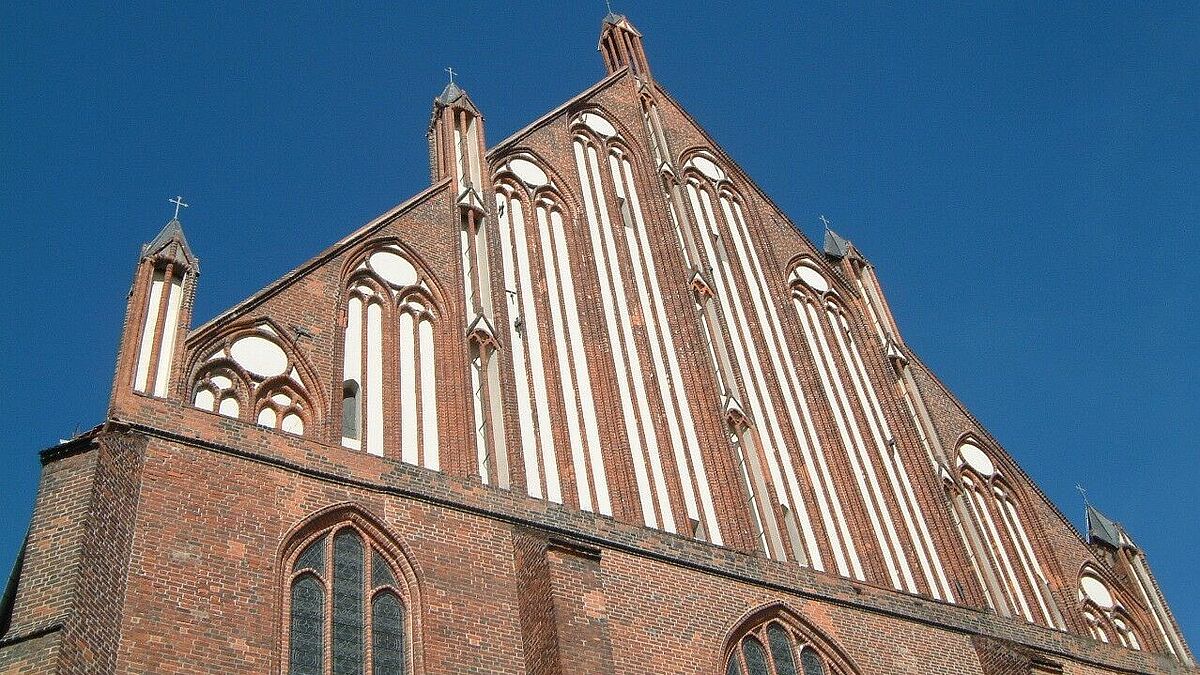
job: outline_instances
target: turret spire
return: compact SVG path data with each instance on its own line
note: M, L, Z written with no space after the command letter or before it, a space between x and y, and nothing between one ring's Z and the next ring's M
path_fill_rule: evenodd
M609 12L603 20L598 50L604 59L607 71L611 74L627 66L633 74L639 78L650 79L650 71L642 42L642 35L625 16L612 12L609 5Z

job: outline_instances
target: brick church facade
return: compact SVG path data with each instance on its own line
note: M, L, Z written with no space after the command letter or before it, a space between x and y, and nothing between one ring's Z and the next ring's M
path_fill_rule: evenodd
M598 44L608 75L497 145L486 144L483 114L453 82L435 101L428 133L432 184L246 300L197 328L190 322L200 266L175 218L142 250L132 285L106 422L43 453L41 482L30 529L0 607L0 671L7 673L698 673L740 675L1196 672L1193 658L1137 544L1119 525L1093 510L1082 538L1003 449L904 343L871 264L851 243L829 231L820 247L810 242L653 78L640 33L624 16L608 15Z

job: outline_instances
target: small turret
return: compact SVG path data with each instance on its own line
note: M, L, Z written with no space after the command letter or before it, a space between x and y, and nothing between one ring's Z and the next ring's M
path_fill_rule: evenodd
M607 72L611 74L628 66L634 75L647 80L651 78L648 62L644 51L642 35L625 16L610 12L603 20L598 49L604 59Z
M162 398L168 397L175 372L181 360L183 342L182 337L190 325L195 285L199 272L199 261L190 248L178 217L179 208L188 206L176 197L176 214L150 242L142 247L135 277L128 299L125 325L119 353L117 377L113 394L114 399L130 389L134 392Z

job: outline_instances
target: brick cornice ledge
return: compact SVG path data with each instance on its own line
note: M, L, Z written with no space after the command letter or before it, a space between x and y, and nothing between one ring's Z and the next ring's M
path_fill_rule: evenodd
M789 594L915 622L968 635L981 635L1010 641L1042 652L1118 672L1189 672L1183 665L1163 655L1120 649L1071 634L998 616L989 612L886 589L783 562L779 562L675 535L619 522L610 517L584 512L384 458L376 458L390 467L372 481L355 476L350 468L342 465L339 472L307 466L263 444L251 450L187 436L139 422L121 422L129 431L241 458L315 479L413 500L542 531L555 541L571 541L575 550L591 546L618 551Z

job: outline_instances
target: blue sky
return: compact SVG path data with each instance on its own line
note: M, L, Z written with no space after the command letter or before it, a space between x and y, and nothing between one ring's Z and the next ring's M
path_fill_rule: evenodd
M822 212L874 262L908 342L1006 446L1056 504L1078 525L1083 509L1076 482L1142 545L1191 643L1200 645L1200 586L1193 581L1200 536L1195 478L1200 469L1200 324L1195 307L1200 280L1200 3L952 3L863 8L840 3L696 2L618 2L644 34L654 74L810 237L819 237ZM166 198L181 193L192 206L182 214L189 239L203 262L195 322L211 318L429 182L424 127L450 64L483 111L494 143L603 76L595 45L604 2L456 2L358 4L352 8L193 3L32 5L8 2L0 10L0 124L3 179L0 183L0 317L0 406L8 418L0 483L0 576L7 574L32 508L39 468L36 451L102 420L135 255L172 214Z

